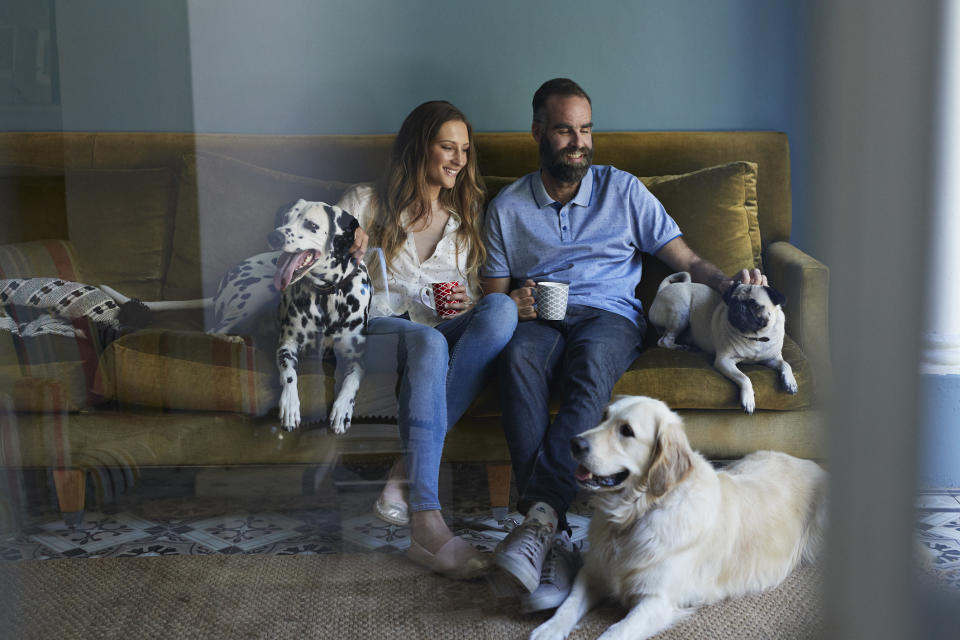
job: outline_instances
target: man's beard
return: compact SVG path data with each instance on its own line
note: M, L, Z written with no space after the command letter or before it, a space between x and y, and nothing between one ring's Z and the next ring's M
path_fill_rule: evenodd
M570 184L579 183L591 166L593 151L593 147L583 147L577 148L569 147L553 152L545 136L540 140L540 152L541 164L554 178L563 183ZM575 150L581 151L583 162L576 164L568 163L564 157L566 153Z

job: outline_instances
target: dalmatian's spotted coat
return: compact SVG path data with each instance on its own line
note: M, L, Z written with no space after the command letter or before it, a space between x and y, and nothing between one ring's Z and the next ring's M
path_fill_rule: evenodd
M210 302L214 313L214 320L207 332L214 335L241 334L255 334L266 333L259 326L265 316L270 320L270 331L275 330L273 314L265 313L268 309L276 309L280 301L280 293L274 285L274 277L282 251L274 251L255 255L231 267L222 277L218 285L217 293Z
M356 396L363 373L363 355L372 289L365 265L354 263L349 253L358 223L347 211L325 203L300 200L283 215L282 223L268 237L269 246L283 251L277 259L273 287L280 292L279 321L280 334L276 357L282 388L279 406L281 426L289 431L299 426L301 420L296 369L300 350L332 347L343 378L328 420L333 433L343 433L350 425Z

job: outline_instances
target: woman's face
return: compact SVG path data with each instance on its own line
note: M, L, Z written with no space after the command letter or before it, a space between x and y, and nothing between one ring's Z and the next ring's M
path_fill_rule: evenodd
M452 189L455 184L458 173L466 166L468 158L469 142L468 131L464 122L456 120L451 120L444 123L440 128L435 139L429 144L426 171L426 183L432 188L436 188L439 196L439 188Z

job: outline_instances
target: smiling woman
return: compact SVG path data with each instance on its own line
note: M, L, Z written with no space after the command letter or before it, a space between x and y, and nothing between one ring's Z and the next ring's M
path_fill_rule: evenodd
M470 148L470 135L465 123L460 120L449 120L442 125L430 145L428 151L426 180L430 196L434 199L439 197L441 189L453 189L460 170L466 165Z
M453 578L476 577L488 563L466 540L454 536L440 515L437 478L446 431L462 416L484 382L501 350L512 337L518 318L516 306L504 293L481 298L477 273L486 255L479 233L484 191L479 176L471 126L462 112L448 102L435 101L421 104L405 120L395 140L388 167L377 185L359 185L345 194L338 206L352 213L369 233L372 245L382 247L386 270L372 269L374 290L367 344L367 371L393 370L399 373L397 422L407 455L398 460L374 509L379 518L393 524L411 524L410 559ZM446 300L423 295L436 285L451 291ZM405 476L410 484L404 492Z

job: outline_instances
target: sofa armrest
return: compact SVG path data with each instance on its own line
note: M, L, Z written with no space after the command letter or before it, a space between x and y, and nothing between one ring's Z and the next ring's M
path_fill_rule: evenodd
M95 285L99 283L86 283L83 279L83 271L72 242L62 239L50 239L11 244L0 245L0 279L46 277L57 278Z
M823 382L829 384L830 366L828 311L829 293L829 270L827 266L787 242L779 241L771 244L765 249L764 262L765 270L771 285L785 295L786 332L799 344L810 360L818 377Z

